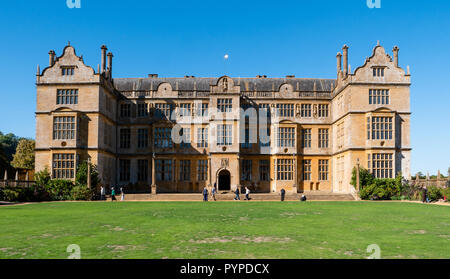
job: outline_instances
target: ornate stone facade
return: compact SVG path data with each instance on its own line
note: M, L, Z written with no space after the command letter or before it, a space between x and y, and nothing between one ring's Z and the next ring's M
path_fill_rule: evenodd
M226 76L215 78L199 78L188 76L181 78L162 78L152 74L145 78L112 78L112 56L104 45L101 49L101 65L97 70L85 65L82 57L77 56L73 47L68 45L60 57L55 57L55 51L50 51L50 66L37 73L37 92L36 171L48 167L55 178L73 179L77 164L89 158L97 165L104 186L126 186L130 191L177 192L185 193L199 192L206 186L217 185L221 191L247 186L255 192L278 192L282 189L293 192L317 191L343 193L352 193L355 189L350 185L351 173L358 160L378 177L393 177L400 172L406 177L410 178L410 73L399 67L397 46L392 59L379 44L374 48L372 56L353 72L348 67L348 47L343 47L343 55L337 54L337 79L307 79L290 76L283 78L268 78L264 75L253 78L234 78ZM182 141L172 138L172 134L181 135ZM269 116L267 120L257 117L264 114ZM268 129L263 127L268 121Z

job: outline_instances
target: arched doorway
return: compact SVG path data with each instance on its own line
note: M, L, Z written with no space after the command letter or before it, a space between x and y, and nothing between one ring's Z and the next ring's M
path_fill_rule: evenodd
M231 183L230 172L227 170L223 170L219 173L218 178L218 183L219 186L218 190L221 191L230 191L231 189Z

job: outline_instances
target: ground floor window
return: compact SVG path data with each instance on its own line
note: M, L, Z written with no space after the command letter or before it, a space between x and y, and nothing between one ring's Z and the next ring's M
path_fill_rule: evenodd
M197 179L199 181L205 181L207 180L208 164L208 160L198 160L197 173L198 174Z
M279 159L275 161L277 166L276 170L276 174L277 180L284 181L289 181L293 180L293 160L291 159Z
M368 157L368 163L369 169L373 175L374 177L383 179L386 178L394 178L393 175L393 154L387 153L389 154L376 153L378 154L369 154Z
M328 181L328 177L329 161L327 160L319 160L319 180L322 181Z
M172 172L173 164L172 160L156 160L156 177L157 181L172 181L172 176L173 176Z
M119 165L120 171L119 175L120 181L129 181L130 179L130 167L131 163L130 160L119 160Z
M261 181L270 181L270 161L268 160L260 160L259 165L260 182Z
M189 160L181 160L180 163L180 181L190 181L191 165L191 161Z
M56 179L73 179L75 175L75 155L73 154L53 154L53 178Z
M146 182L148 179L148 160L138 160L138 181L142 182Z
M311 181L311 160L303 160L303 180L306 181Z
M244 181L251 181L252 179L251 173L252 167L252 161L250 160L243 160L242 163L242 171L241 180Z

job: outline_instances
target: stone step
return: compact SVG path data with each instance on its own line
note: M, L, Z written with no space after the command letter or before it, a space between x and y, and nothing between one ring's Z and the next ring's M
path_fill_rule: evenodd
M204 197L200 194L160 194L156 195L146 194L128 194L124 197L126 201L202 201ZM313 192L309 193L304 193L308 200L313 201L352 201L356 199L350 194L322 193L320 192ZM251 200L256 201L280 201L281 199L280 194L267 193L269 194L251 194L250 196ZM233 201L235 196L234 194L218 194L215 198L219 201ZM302 194L288 194L284 197L286 201L299 201ZM241 200L245 200L245 195L240 195ZM116 197L120 200L120 196ZM211 197L208 198L211 200Z

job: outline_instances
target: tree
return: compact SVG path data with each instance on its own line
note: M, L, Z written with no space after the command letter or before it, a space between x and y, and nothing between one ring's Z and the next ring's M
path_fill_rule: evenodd
M19 169L27 169L29 170L34 169L35 161L35 142L34 140L26 139L21 139L17 147L16 152L14 156L11 164L14 168Z
M13 159L13 154L17 153L16 152L16 149L18 145L20 138L11 133L7 134L6 135L1 132L0 133L0 144L3 148L4 153L6 156L8 163L12 161Z
M373 175L367 170L361 167L360 170L360 187L362 188L371 184L373 184L372 183L374 179ZM356 173L357 171L355 167L352 172L351 184L356 188L357 188L356 181Z
M88 162L84 161L78 166L76 176L76 184L81 185L87 185L87 176ZM91 163L90 162L90 166L91 172L90 170L91 176L91 189L96 189L96 188L100 182L99 175L97 170L97 166Z

